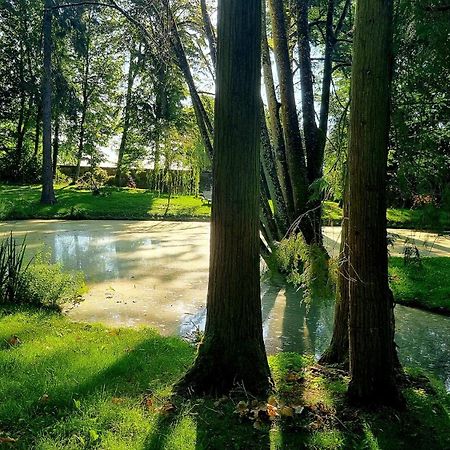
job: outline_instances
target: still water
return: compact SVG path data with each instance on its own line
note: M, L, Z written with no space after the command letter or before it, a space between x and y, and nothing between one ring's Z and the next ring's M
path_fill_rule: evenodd
M49 252L52 260L62 263L66 269L83 270L89 289L84 301L74 308L68 308L67 313L72 319L126 326L150 325L159 329L162 333L186 335L194 329L203 327L206 315L205 302L208 272L209 225L205 223L186 222L90 221L19 221L0 223L0 236L12 230L18 238L27 235L28 253ZM322 353L330 339L333 321L333 305L329 302L319 301L307 306L302 300L302 294L291 288L273 286L263 283L261 287L263 308L264 336L268 353L290 351L313 354L317 357ZM402 362L406 365L422 367L441 379L450 392L450 318L396 305L397 342ZM331 252L336 248L339 236L339 229L326 229L326 241Z

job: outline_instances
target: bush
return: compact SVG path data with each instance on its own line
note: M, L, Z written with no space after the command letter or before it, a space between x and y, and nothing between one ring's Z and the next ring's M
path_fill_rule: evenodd
M79 273L63 272L61 264L51 264L49 256L41 254L25 263L26 239L17 244L12 234L7 238L0 242L0 304L30 304L54 308L59 306L63 303L76 300L86 289L83 275Z
M280 271L286 275L287 281L291 283L295 286L304 290L304 296L305 300L310 300L314 297L330 297L332 294L332 278L329 277L329 258L325 250L320 246L315 244L307 245L302 236L299 234L282 240L277 248L275 256L277 265Z
M24 281L20 295L20 301L24 303L54 308L60 307L63 303L72 302L76 300L86 291L83 273L79 272L72 273L63 271L61 264L49 264L49 260L48 256L38 256L29 267L24 277Z

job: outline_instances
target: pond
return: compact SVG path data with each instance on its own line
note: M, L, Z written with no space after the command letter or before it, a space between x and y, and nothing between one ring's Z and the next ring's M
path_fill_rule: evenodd
M149 325L157 328L164 334L178 334L183 336L204 325L206 313L205 306L209 256L209 225L205 223L187 222L93 221L19 221L0 223L0 235L13 231L16 237L27 236L29 254L48 251L54 261L61 262L66 269L82 270L85 274L89 289L83 302L65 312L74 320L101 322L112 325L130 326ZM278 287L262 283L264 336L268 353L287 351L313 354L317 357L322 353L330 339L333 321L333 306L331 302L315 301L308 306L303 302L301 293L289 287ZM396 337L401 360L405 365L421 367L441 379L450 392L450 318L397 305L395 309L397 330ZM326 228L326 241L331 252L338 245L339 229ZM430 235L420 238L436 243L437 238Z

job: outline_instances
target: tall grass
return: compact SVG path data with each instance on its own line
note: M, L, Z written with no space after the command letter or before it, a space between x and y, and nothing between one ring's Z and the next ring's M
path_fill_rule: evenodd
M0 298L1 302L13 303L18 301L18 297L23 290L26 280L26 273L31 262L31 259L25 264L26 237L18 244L11 233L7 238L0 242Z

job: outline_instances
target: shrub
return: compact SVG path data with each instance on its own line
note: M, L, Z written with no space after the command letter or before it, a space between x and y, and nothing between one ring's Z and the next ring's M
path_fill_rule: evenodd
M313 297L329 297L332 293L332 279L329 278L329 258L323 247L315 244L307 245L302 236L299 234L282 240L277 248L275 256L277 265L280 271L286 275L287 281L291 283L295 286L304 290L304 298L309 301Z
M0 303L29 304L55 308L66 302L75 300L86 290L83 275L79 273L63 272L61 264L51 264L49 256L41 254L27 262L25 261L26 243L25 238L21 243L17 243L11 233L9 237L0 242Z
M61 264L50 264L48 256L39 255L29 267L24 277L24 281L20 295L20 301L24 303L54 308L60 307L64 303L76 301L86 289L83 274L80 272L64 272Z

